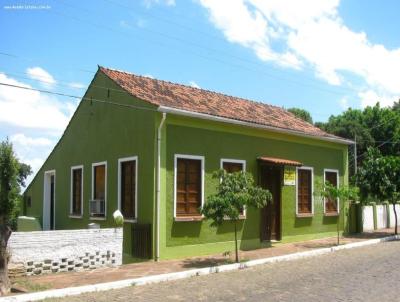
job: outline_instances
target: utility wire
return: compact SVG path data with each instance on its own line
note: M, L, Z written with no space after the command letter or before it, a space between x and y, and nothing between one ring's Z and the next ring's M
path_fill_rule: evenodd
M33 88L17 85L0 82L0 86L4 86L14 88L27 90L31 91L35 91L43 93L55 95L72 98L83 100L88 100L88 101L101 103L108 104L135 109L138 109L151 111L158 112L156 109L127 104L123 104L109 101L101 100L95 98L79 96L68 94L40 89Z
M13 73L5 72L6 75L9 75L15 78L29 80L48 85L52 84L51 85L73 89L87 90L88 88L87 86L83 87L71 87L70 83L54 78L56 80L56 84L51 82L38 79L28 78L30 77L22 76L23 75L28 75L28 73L21 72L23 73L15 72ZM92 87L122 93L130 93L125 90L123 89L117 89L104 86L101 86L97 85L92 82L89 87ZM314 113L313 115L315 116L324 117L330 115L328 114ZM251 102L255 102L256 101L248 100ZM37 77L41 78L45 77L39 76ZM47 91L47 93L51 93L51 91Z
M303 87L306 86L322 91L338 95L343 95L344 91L352 92L356 92L355 90L342 87L335 90L328 89L317 85L305 82L301 82L291 79L275 75L265 71L265 70L254 69L245 65L233 64L215 57L210 57L192 50L173 49L171 50L177 51L177 50L186 54L189 52L194 55L210 61L215 61L234 68L245 69L251 72L261 74L271 78L273 78ZM51 10L51 12L59 15L65 18L69 18L79 22L89 24L97 29L104 29L108 31L120 34L131 39L131 35L125 32L100 24L93 22L87 19L82 19L75 16L71 16L55 10ZM165 38L182 43L187 47L188 44L205 50L224 54L224 56L232 56L231 54L218 50L209 48L202 45L181 39L181 38L161 33L145 28L144 30L164 37ZM155 41L146 37L136 35L134 37L148 42L157 44L163 47L168 47L171 51L170 45L163 43L159 40ZM261 64L257 64L258 67ZM342 90L341 92L337 90Z

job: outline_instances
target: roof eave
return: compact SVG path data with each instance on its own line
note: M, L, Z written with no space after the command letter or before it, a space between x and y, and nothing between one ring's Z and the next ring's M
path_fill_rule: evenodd
M264 129L279 133L283 133L301 137L314 139L348 145L354 144L353 141L341 138L330 137L316 136L293 130L274 127L255 123L242 121L213 115L201 113L185 110L164 106L159 106L157 111L161 112L170 113L185 116L203 119L233 124L251 127L260 129Z

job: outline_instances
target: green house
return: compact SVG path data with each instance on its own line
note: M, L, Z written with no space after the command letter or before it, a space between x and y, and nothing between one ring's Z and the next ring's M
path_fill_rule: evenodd
M217 253L233 250L233 224L228 220L218 228L213 228L199 213L199 208L216 189L217 181L211 177L213 171L223 168L229 172L243 170L251 172L258 183L273 193L273 203L262 210L248 208L243 211L240 222L240 249L257 249L272 241L285 242L333 236L338 218L342 229L346 223L339 201L323 200L314 193L318 184L328 180L337 185L348 184L348 146L352 142L329 134L299 119L282 108L201 89L135 75L100 66L63 135L25 192L24 215L37 217L44 230L87 228L91 222L103 227L114 226L113 213L119 208L124 216L124 261L129 262L141 258L165 259Z

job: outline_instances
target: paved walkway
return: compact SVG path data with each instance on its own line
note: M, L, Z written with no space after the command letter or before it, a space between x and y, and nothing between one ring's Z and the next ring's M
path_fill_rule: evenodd
M314 257L287 262L273 263L245 269L154 284L127 287L122 289L90 293L58 299L49 299L45 302L70 302L93 301L99 302L150 301L155 302L178 301L244 301L321 302L351 301L356 302L384 302L399 301L400 290L398 284L400 277L400 259L398 255L400 247L400 241L393 241L366 247L340 251Z
M42 288L53 289L78 286L135 278L151 275L182 271L194 268L213 266L220 264L225 264L233 262L234 254L232 254L230 259L221 255L217 255L176 260L167 260L158 262L150 261L125 265L115 268L103 268L89 271L62 273L38 276L33 276L19 279L19 284L28 282L32 288ZM265 258L283 255L320 248L334 246L336 243L336 236L328 238L308 241L284 244L278 243L273 243L271 247L248 251L240 251L240 258L246 260ZM394 232L390 229L386 229L378 232L368 233L341 238L341 244L367 240L367 239L384 237ZM18 285L18 289L25 291L29 291L22 288Z

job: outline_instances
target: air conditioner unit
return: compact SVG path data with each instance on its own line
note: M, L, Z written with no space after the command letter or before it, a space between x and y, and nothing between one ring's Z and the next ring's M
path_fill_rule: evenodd
M96 199L94 200L90 200L90 216L93 217L105 217L105 201L100 199Z

